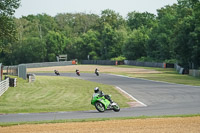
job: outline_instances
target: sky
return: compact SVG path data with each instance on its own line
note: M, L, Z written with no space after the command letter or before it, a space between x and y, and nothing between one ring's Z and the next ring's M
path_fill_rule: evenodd
M176 1L178 0L21 0L21 4L19 8L16 11L14 15L15 17L19 18L23 16L31 15L31 14L35 15L45 13L53 17L59 13L86 13L90 14L93 13L99 15L100 15L102 11L106 9L110 9L118 13L125 18L129 12L137 11L138 12L146 12L152 13L156 15L157 13L157 9L159 9L167 5L171 5L178 2Z

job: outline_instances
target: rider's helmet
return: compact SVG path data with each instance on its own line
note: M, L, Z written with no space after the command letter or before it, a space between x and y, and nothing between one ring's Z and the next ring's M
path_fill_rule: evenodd
M99 91L99 87L95 87L94 90L95 93L98 93Z

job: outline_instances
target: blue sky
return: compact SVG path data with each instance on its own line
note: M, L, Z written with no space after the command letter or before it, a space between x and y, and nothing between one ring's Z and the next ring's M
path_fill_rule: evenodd
M176 1L178 0L21 0L21 5L16 11L14 16L18 18L22 16L26 16L32 14L36 15L37 14L45 13L49 15L54 16L58 14L59 13L76 13L80 12L87 13L93 13L99 15L100 15L102 10L109 9L113 10L118 13L124 17L126 17L128 13L133 11L144 12L146 11L150 13L156 14L156 10L167 5L171 5L178 2Z

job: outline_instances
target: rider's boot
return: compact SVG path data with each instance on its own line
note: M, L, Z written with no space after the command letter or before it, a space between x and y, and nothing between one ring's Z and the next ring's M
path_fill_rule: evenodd
M114 103L113 100L110 100L111 105Z

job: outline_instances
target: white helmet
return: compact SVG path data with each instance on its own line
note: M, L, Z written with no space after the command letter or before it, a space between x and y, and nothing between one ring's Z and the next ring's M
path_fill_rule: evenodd
M99 91L99 87L95 87L94 90L95 94L96 93Z

